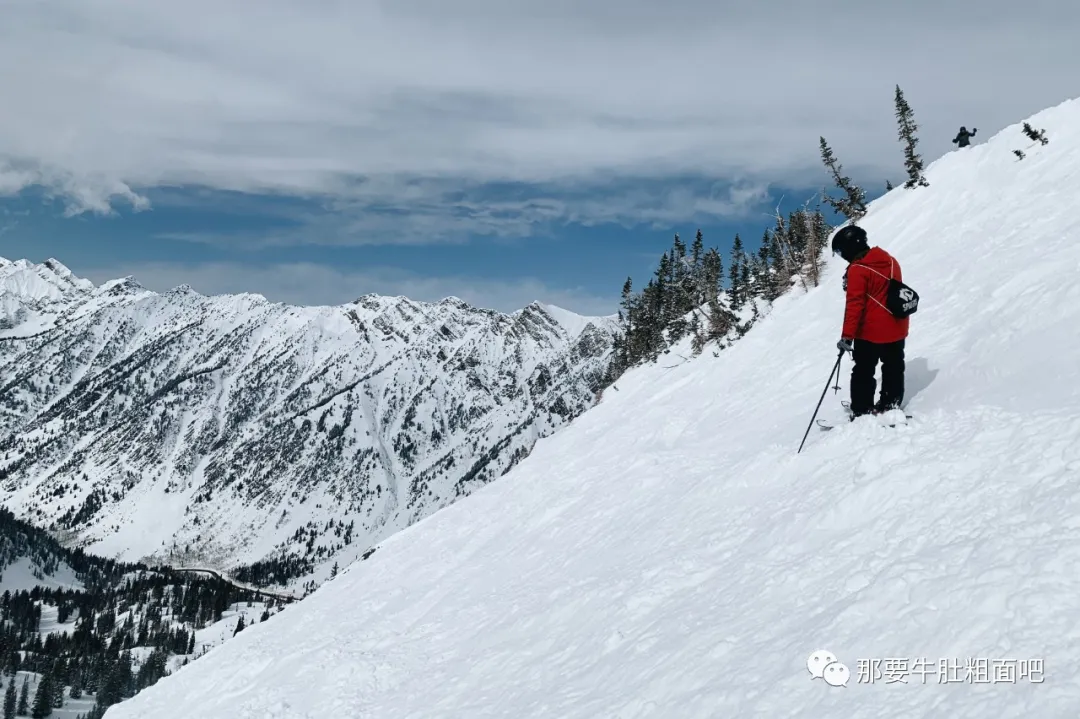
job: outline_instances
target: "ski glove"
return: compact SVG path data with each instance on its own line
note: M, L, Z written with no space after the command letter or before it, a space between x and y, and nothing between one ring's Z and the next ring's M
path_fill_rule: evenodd
M853 352L853 340L847 339L840 339L837 344L837 348L842 351Z

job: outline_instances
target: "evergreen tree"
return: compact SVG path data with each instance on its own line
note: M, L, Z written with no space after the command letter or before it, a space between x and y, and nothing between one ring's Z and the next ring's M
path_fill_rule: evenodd
M624 314L624 323L628 328L632 326L632 313L634 305L634 298L632 288L632 279L628 276L623 286L621 294L620 313Z
M752 260L750 269L752 296L761 298L767 301L771 301L781 293L778 289L780 276L770 259L770 247L762 246Z
M824 258L827 252L829 236L833 230L818 206L813 213L807 212L805 216L807 242L806 249L807 276L814 287L820 284L821 274L824 268Z
M643 293L642 342L640 348L642 355L656 361L664 345L663 333L666 316L664 305L666 286L663 272L658 277L650 280ZM662 258L662 264L666 265L666 253Z
M695 267L700 266L704 257L703 232L698 228L691 250L692 255L691 255L693 264Z
M923 175L923 163L920 155L916 152L917 138L915 134L918 128L911 108L904 97L901 89L898 84L895 89L895 111L899 127L898 134L900 141L905 144L905 166L909 179L905 182L904 187L910 189L920 186L929 186L928 182Z
M712 340L721 341L727 337L735 323L735 316L718 298L714 298L709 301L708 330L708 339Z
M1045 136L1045 130L1036 131L1028 122L1023 122L1023 131L1026 136L1033 141L1037 141L1044 145L1048 144L1048 140Z
M14 677L12 677L8 684L4 698L3 719L14 719L16 715L17 701L17 693L15 687Z
M786 221L777 206L775 213L775 225L772 232L766 231L762 239L760 254L762 260L758 269L759 276L756 282L756 295L771 302L790 288L792 278L799 273L799 258L803 242L798 211L791 214Z
M676 302L679 316L684 316L689 313L696 313L703 303L702 290L702 270L703 234L699 228L688 255L684 246L681 256L676 257L681 267Z
M722 291L722 287L724 275L723 260L714 246L705 255L702 263L704 302L714 301Z
M50 675L50 685L52 696L52 706L55 708L62 708L64 700L65 678L68 672L66 661L62 658L57 661Z
M740 266L740 282L744 296L743 298L744 302L748 301L753 302L754 295L752 291L752 283L750 273L750 267L744 253L742 262Z
M244 615L241 615L238 622L234 632L234 636L241 632L245 628Z
M758 276L756 281L758 293L762 298L771 301L781 295L786 288L791 275L789 266L791 263L786 260L780 233L766 231L763 235L759 251L756 272Z
M632 290L632 279L628 277L622 289L622 299L619 312L622 325L622 334L616 337L616 346L613 353L613 359L608 370L610 382L621 375L633 362L637 355L635 345L637 341L638 319L637 313L638 301Z
M676 232L671 253L671 288L673 292L673 314L680 315L682 307L685 304L680 296L681 292L685 287L688 274L688 264L686 254L686 247Z
M331 580L337 576L339 569L338 563L335 562L331 569L330 578Z
M722 300L722 288L724 273L723 261L715 247L708 251L703 262L706 279L705 283L707 294L706 300L708 305L708 325L706 334L707 340L720 341L726 338L731 329L734 318L731 312Z
M691 350L694 355L698 355L703 351L706 340L706 338L702 330L700 318L698 313L695 311L691 318L690 329L692 336Z
M894 189L894 187L891 182L887 179L885 183L886 189L886 191L890 191Z
M53 694L51 678L47 673L41 676L36 692L31 715L33 719L44 719L52 714L53 706Z
M745 299L745 291L743 266L746 260L743 245L738 232L734 240L731 253L731 261L729 271L729 294L731 307L736 310L741 307Z
M18 716L27 716L29 712L29 676L24 677L24 681L20 689L17 711Z
M866 214L867 210L864 191L852 182L850 178L842 174L842 167L835 157L824 137L820 137L820 149L822 160L832 176L836 187L845 194L842 198L836 200L823 191L823 200L837 212L844 215L853 222L859 220Z
M670 319L671 310L671 304L669 300L672 266L671 257L667 252L661 255L660 262L654 274L655 290L652 303L654 315L659 321L662 326Z

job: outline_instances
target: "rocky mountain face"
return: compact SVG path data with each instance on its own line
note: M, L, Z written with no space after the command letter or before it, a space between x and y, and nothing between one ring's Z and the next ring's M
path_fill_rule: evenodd
M325 577L332 563L346 564L380 540L495 479L527 454L537 439L551 433L590 407L611 352L614 318L585 318L538 303L510 315L476 308L452 297L436 304L369 295L341 307L297 307L270 302L258 295L203 296L184 286L158 295L129 278L94 286L52 259L40 265L0 259L0 501L19 516L57 532L66 542L114 558L229 568L254 564L269 579Z

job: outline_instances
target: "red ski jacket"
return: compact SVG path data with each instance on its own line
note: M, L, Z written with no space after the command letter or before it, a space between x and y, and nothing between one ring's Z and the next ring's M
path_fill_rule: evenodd
M842 335L842 339L858 339L876 343L889 343L898 341L908 336L909 318L896 318L885 307L888 279L891 277L903 282L900 264L884 250L874 246L860 259L850 264L845 273L843 282L846 292L846 304Z

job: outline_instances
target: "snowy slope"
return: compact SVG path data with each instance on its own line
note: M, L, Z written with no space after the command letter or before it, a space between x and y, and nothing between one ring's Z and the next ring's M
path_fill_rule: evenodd
M56 540L49 535L21 522L8 512L0 511L0 593L7 592L31 591L36 587L82 590L85 586L69 563L70 556Z
M1027 145L1016 126L977 147L950 153L927 169L930 188L894 191L874 204L864 224L874 240L901 258L906 278L924 297L907 347L911 425L890 430L869 419L812 434L802 455L795 451L835 358L843 304L840 261L832 261L823 285L801 296L785 296L745 338L713 359L710 352L670 369L636 369L568 429L545 439L508 476L383 542L377 552L313 594L108 713L108 719L265 717L274 719L527 717L563 719L869 717L1074 717L1080 714L1080 386L1080 249L1075 222L1080 159L1080 101L1071 101L1033 118L1051 139L1018 163L1010 150ZM860 682L858 662L889 659L930 662L930 674ZM851 669L845 689L812 679L805 662L814 650L829 650ZM963 682L966 659L995 681ZM830 392L823 413L836 419L839 399Z
M253 295L205 297L185 286L157 295L128 277L95 287L54 260L38 265L0 260L0 474L3 505L29 521L61 531L99 555L230 569L264 559L300 561L299 579L328 577L333 562L348 563L374 543L494 479L527 454L537 438L550 434L591 406L611 348L614 318L587 318L536 303L510 315L472 307L454 297L434 304L370 295L340 307L291 307Z
M28 557L22 557L0 570L0 592L9 591L13 593L21 591L31 591L38 586L51 588L82 589L82 585L75 573L66 563L61 562L53 573L46 573Z

